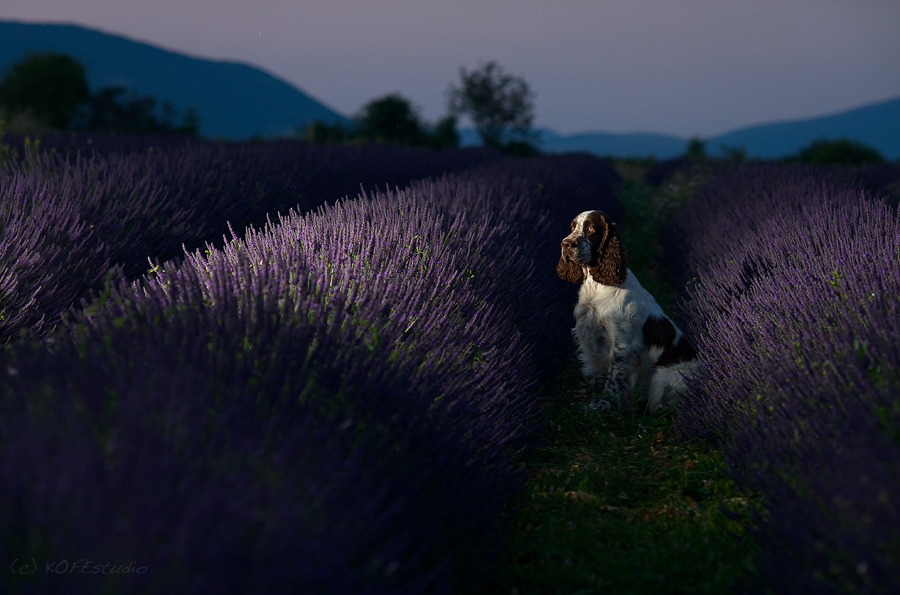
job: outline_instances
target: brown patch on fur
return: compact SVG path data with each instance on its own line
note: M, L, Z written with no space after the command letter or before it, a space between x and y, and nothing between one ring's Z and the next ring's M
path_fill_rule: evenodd
M592 260L589 271L593 279L597 282L604 285L621 285L625 281L627 274L627 260L625 250L617 230L616 224L608 220L604 213L595 210L585 219L585 227L593 226L595 231L590 234L586 228L585 233L593 247Z
M583 267L563 257L560 257L556 269L558 276L563 280L575 283L581 283L584 279L584 274Z

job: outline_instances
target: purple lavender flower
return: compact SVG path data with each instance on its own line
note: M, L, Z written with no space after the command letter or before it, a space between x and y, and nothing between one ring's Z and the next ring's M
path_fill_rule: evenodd
M776 590L830 592L891 592L899 588L894 568L900 536L900 509L892 495L900 479L900 410L897 406L900 332L900 220L895 209L824 171L794 167L756 166L713 181L677 215L671 235L683 243L684 274L695 276L684 305L706 367L692 382L692 394L682 403L675 422L683 434L711 440L722 447L732 474L745 488L763 493L767 514L756 519L757 535L767 554L761 565L767 580Z
M105 292L65 317L65 324L44 343L15 341L0 354L0 402L4 423L0 439L4 451L17 454L0 462L3 550L6 558L55 563L77 559L145 568L147 573L84 578L50 573L16 577L11 587L27 592L161 591L175 587L196 592L335 592L392 593L449 592L482 576L499 547L498 522L524 480L511 455L527 447L539 421L539 385L558 362L545 347L562 343L570 312L557 306L570 288L554 279L550 208L569 214L582 199L612 212L614 173L600 160L574 155L486 165L468 173L415 182L404 189L369 192L306 212L286 209L265 224L154 263L145 277L110 284Z

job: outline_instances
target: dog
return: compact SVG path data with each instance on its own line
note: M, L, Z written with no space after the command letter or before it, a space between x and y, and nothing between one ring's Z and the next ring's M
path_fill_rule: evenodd
M581 212L571 223L571 233L562 240L557 273L563 280L581 284L574 312L575 326L573 331L583 375L597 383L603 381L602 393L594 396L588 407L594 409L611 407L613 403L630 410L636 390L640 396L639 404L647 413L654 414L671 405L687 388L685 380L699 364L695 349L627 266L626 254L616 226L601 210ZM604 394L614 402L602 399Z

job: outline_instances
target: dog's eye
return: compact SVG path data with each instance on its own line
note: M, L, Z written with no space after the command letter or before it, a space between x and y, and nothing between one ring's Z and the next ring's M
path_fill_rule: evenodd
M576 224L573 222L570 227L571 231L575 231L576 227Z
M594 226L588 226L588 232L590 233L594 233L595 231L595 230Z

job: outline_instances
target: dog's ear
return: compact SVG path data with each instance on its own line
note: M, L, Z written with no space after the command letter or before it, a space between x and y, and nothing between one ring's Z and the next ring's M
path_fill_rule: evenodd
M562 279L569 282L578 283L582 282L585 278L583 268L582 266L566 259L564 257L560 257L556 269L558 276Z
M606 231L594 257L593 261L595 265L589 267L590 276L598 283L605 285L621 285L625 281L627 273L627 261L624 246L619 236L615 223L607 220L604 216L603 222L606 226Z

